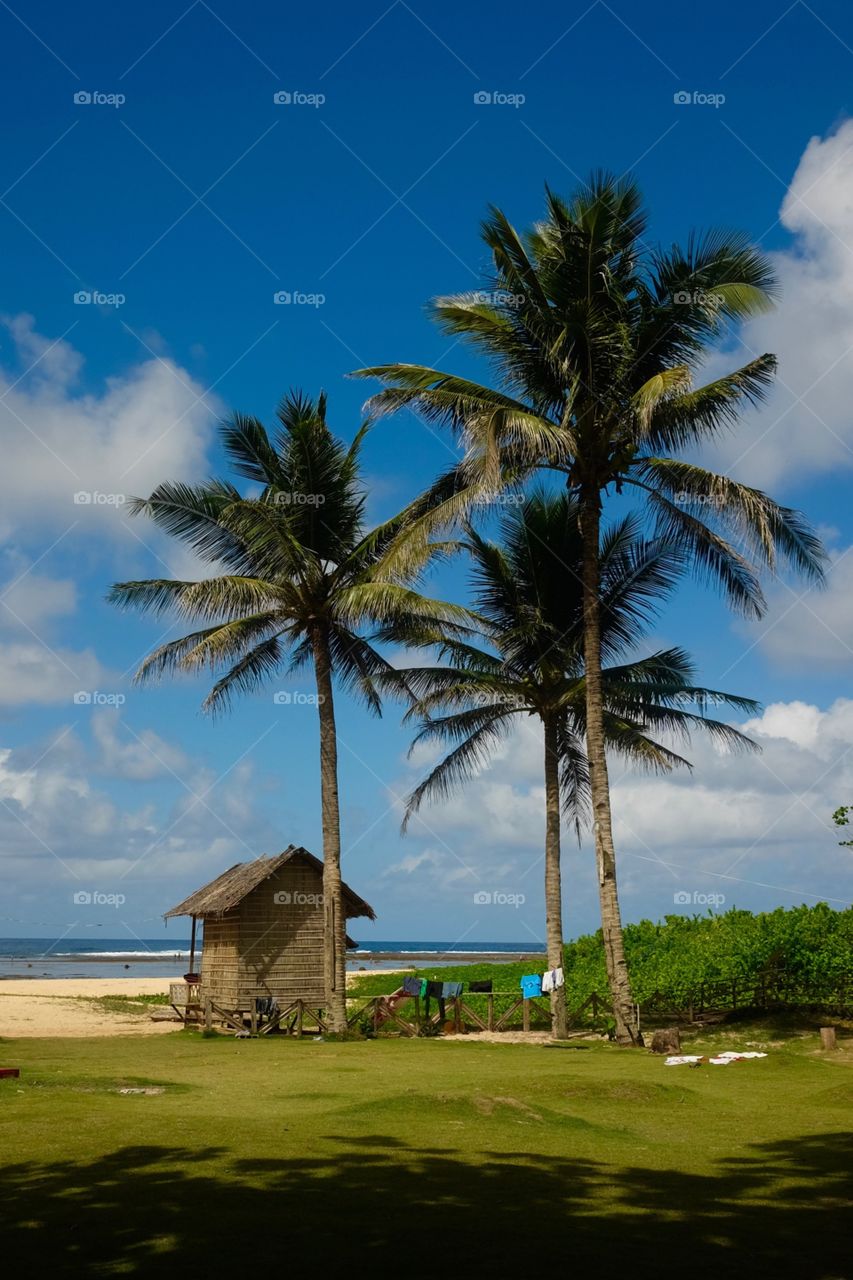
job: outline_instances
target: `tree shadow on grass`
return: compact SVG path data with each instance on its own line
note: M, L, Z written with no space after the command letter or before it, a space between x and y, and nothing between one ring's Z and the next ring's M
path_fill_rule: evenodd
M0 1258L9 1277L219 1277L274 1267L278 1273L315 1271L325 1277L400 1273L403 1277L522 1276L543 1267L610 1277L623 1270L633 1280L680 1274L695 1279L849 1280L846 1201L853 1150L850 1134L838 1133L754 1145L746 1156L723 1162L713 1174L692 1174L517 1152L484 1155L476 1162L449 1149L418 1150L385 1135L325 1139L311 1158L238 1160L221 1148L189 1150L174 1146L128 1147L93 1161L21 1164L5 1169L0 1180Z

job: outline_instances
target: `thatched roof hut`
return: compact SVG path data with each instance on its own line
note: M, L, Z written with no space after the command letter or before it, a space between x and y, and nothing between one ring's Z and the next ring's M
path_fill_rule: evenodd
M297 999L316 1004L323 1001L323 952L324 910L322 888L322 862L303 848L291 846L281 854L233 866L164 914L166 918L189 916L204 923L201 981L202 996L232 1011L249 1011L254 999L270 996L285 1004ZM346 919L361 917L375 919L373 908L346 885L342 886Z

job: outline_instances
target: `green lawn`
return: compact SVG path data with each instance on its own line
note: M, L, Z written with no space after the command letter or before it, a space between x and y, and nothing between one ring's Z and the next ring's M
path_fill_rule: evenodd
M99 1276L199 1277L316 1271L322 1276L525 1276L543 1267L568 1275L711 1278L775 1277L779 1280L850 1280L845 1183L853 1166L850 1135L853 1053L818 1054L816 1040L746 1025L705 1042L729 1046L771 1040L768 1059L728 1067L666 1068L659 1058L598 1042L577 1049L393 1039L353 1043L205 1038L189 1031L148 1038L0 1042L0 1065L20 1065L22 1079L0 1081L0 1260L8 1277ZM162 1094L121 1096L125 1085L161 1086Z

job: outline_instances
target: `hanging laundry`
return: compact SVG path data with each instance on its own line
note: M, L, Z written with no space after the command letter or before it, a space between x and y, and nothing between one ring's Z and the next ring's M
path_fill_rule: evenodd
M522 976L520 983L523 998L527 999L537 997L542 994L542 979L540 974Z
M564 985L564 977L562 968L558 968L548 971L542 975L542 993L549 993L560 988Z
M469 983L469 991L472 993L487 993L491 994L493 990L493 980L482 980Z
M409 996L419 996L421 992L421 980L415 977L406 977L403 982L403 989Z
M454 999L462 995L463 984L460 982L444 982L441 993L444 999Z
M440 1019L444 1020L446 1015L443 991L444 984L436 980L428 980L426 986L425 1014L428 1018L430 1014L430 1002L431 998L437 998L438 1002Z
M420 980L420 985L419 994L421 998L425 997L427 993L428 982L425 978Z

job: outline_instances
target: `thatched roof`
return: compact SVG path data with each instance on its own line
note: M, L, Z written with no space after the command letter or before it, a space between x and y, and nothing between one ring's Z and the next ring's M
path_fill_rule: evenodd
M285 851L274 857L256 859L250 862L235 865L165 913L165 918L188 916L219 918L234 908L251 892L289 861L296 860L308 863L322 875L323 863L303 848L290 845ZM374 920L375 914L371 906L344 884L342 888L347 918L364 917Z

